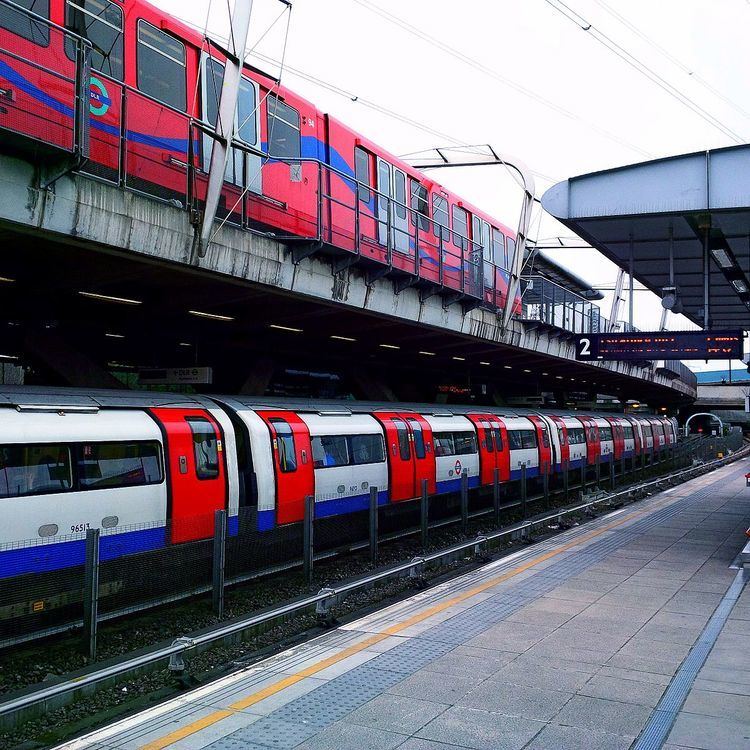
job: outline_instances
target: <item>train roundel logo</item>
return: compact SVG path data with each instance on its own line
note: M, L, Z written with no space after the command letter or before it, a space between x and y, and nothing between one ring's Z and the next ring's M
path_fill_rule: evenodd
M460 461L461 460L456 460L455 467L454 466L455 473L456 475L460 475L462 470L462 465Z
M90 77L90 112L95 116L103 116L108 112L112 103L105 85L101 80L94 76Z

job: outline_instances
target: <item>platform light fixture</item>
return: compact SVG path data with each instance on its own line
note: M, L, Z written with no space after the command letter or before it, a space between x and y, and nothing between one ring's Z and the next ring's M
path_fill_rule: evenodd
M297 327L289 326L278 324L269 324L270 329L293 333L300 333L304 332L303 329Z
M564 379L563 376L559 375L555 376L556 378L557 379L563 380Z
M504 369L508 369L508 370L512 369L512 366L508 365L503 365Z
M542 372L542 375L545 376L549 376L549 373L547 372Z
M8 277L0 276L0 283L15 283L16 280L12 278Z
M183 347L191 347L194 345L188 342L180 342L179 341L178 346Z
M0 359L7 360L17 360L20 358L18 355L6 354L1 354L0 352Z
M393 350L399 350L401 347L397 345L387 344L380 344L379 346L382 348Z
M744 293L748 291L748 287L744 280L736 279L731 282L736 291L740 293Z
M126 337L122 334L113 333L109 332L107 332L103 335L108 338L119 339L123 339Z
M103 294L83 291L79 291L78 294L86 298L102 301L123 304L136 306L143 304L142 301L129 298L122 297Z
M530 373L533 372L529 369L524 368L524 373Z
M479 364L485 366L490 366L491 364L490 362L486 361L480 361Z
M188 313L196 317L223 322L228 322L233 321L236 319L233 317L216 313L211 313L203 311L195 310L188 310Z
M465 361L466 359L465 357L455 356L453 356L452 359L456 361Z
M356 342L357 340L358 339L352 337L339 335L332 335L329 337L333 340L343 341L348 342Z
M734 260L724 248L719 247L717 248L711 248L711 253L716 261L722 269L731 269L735 266Z
M420 355L429 356L436 356L436 354L435 352L425 351L420 351L418 352Z

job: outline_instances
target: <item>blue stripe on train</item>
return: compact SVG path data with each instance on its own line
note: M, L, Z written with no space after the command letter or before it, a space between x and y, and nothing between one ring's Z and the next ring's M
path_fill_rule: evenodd
M539 476L539 467L535 466L533 467L527 467L526 471L526 475L527 479ZM520 480L522 472L519 468L518 470L511 470L510 475L511 480Z
M459 492L461 489L461 477L451 479L437 482L436 485L438 494L454 492ZM474 488L479 487L480 483L479 476L468 476L468 488Z
M0 552L0 579L30 573L43 573L85 564L85 538L65 541L40 544ZM105 562L123 556L162 548L168 544L166 527L161 526L152 528L105 535L100 536L100 561ZM234 515L228 517L227 524L228 533L235 537L239 531L239 517Z

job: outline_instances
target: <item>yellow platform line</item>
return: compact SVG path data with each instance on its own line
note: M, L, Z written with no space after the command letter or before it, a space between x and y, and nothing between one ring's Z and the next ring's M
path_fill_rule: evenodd
M229 705L227 709L218 710L160 738L141 746L138 750L161 750L184 738L196 733L279 692L386 639L447 609L512 578L547 560L555 557L635 518L653 512L653 508L628 514L610 523L603 527L535 558L449 599L443 601L416 614L333 655L280 680Z

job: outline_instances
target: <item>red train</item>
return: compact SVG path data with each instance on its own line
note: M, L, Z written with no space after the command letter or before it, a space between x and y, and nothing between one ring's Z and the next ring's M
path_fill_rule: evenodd
M204 130L213 127L226 58L220 46L142 0L0 0L0 125L15 141L54 147L86 157L83 172L199 210L205 194L212 139ZM516 240L510 229L300 97L258 69L245 65L238 107L238 138L242 145L233 149L222 199L223 216L250 229L269 230L297 247L298 255L313 252L331 253L336 271L356 262L366 265L371 278L391 274L400 287L418 285L465 302L501 308L505 303Z

